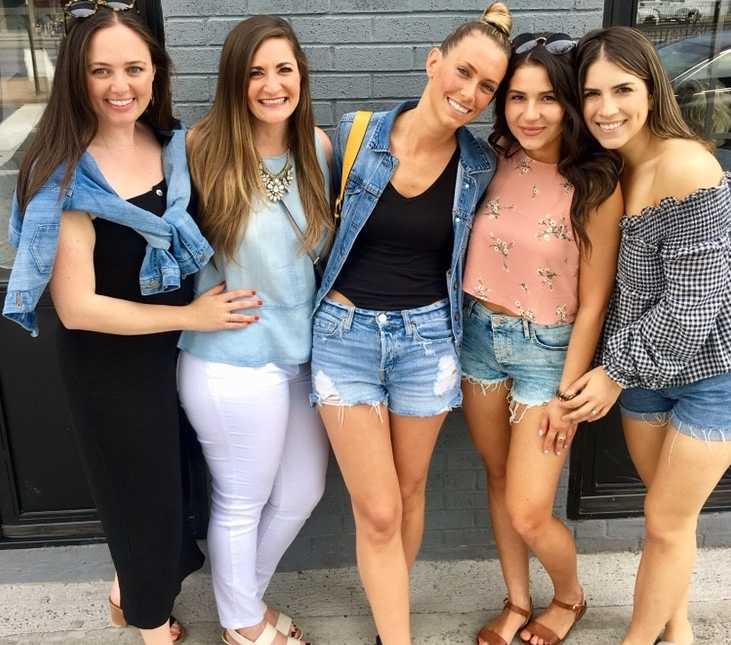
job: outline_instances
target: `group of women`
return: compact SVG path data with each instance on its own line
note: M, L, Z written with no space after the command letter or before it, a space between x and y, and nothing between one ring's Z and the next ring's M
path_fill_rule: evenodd
M633 29L613 28L592 32L578 42L563 34L522 34L511 41L511 13L494 2L479 19L461 25L427 55L427 83L420 99L371 115L361 143L352 113L338 123L333 144L314 124L307 60L288 22L272 16L252 17L232 29L223 46L217 90L211 110L186 134L171 114L169 59L136 15L133 2L71 2L65 8L74 19L60 51L51 98L20 171L10 233L18 249L3 313L37 334L34 307L47 284L62 323L58 344L77 439L118 575L108 599L114 623L136 625L147 645L170 645L186 635L171 611L183 577L201 566L202 555L185 526L181 490L178 399L197 433L213 480L208 548L224 643L231 645L302 645L305 636L286 614L264 605L264 594L279 561L322 495L330 444L353 502L358 566L379 635L384 645L410 644L409 574L423 538L426 473L446 413L463 403L469 431L485 465L492 522L507 593L504 609L479 631L477 645L506 645L516 638L537 645L562 643L587 609L572 534L552 512L559 477L578 423L601 418L619 397L628 447L647 489L645 544L636 583L634 611L623 645L689 644L694 640L687 613L698 513L731 461L731 414L725 402L731 392L731 189L707 142L688 130L652 45ZM529 550L541 561L554 585L554 599L535 616L528 572ZM476 139L465 126L493 102L496 122L489 143ZM338 228L329 196L346 173ZM320 257L329 257L318 287ZM358 150L352 168L345 151Z

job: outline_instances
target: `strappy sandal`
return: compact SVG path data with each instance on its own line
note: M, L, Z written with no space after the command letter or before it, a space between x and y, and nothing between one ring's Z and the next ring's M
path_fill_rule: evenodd
M286 645L309 645L304 641L287 636L276 629L271 624L267 623L263 631L257 639L253 641L243 636L236 631L229 629L225 629L222 634L222 641L228 645L272 645L278 636L286 636Z
M304 637L302 630L294 623L291 617L278 610L278 616L275 626L274 624L275 629L284 635L287 636L302 640Z
M503 611L507 610L517 614L525 618L525 620L515 633L517 634L527 626L532 619L533 613L533 605L531 599L530 608L527 610L517 606L510 602L509 598L504 599ZM491 629L486 626L479 632L476 642L479 645L481 640L488 645L509 645L502 637Z
M124 628L128 626L122 607L116 604L108 597L108 603L110 615L110 621L113 626ZM172 643L181 643L185 638L187 633L185 628L172 614L169 619L169 624L171 635Z
M565 635L561 638L551 630L536 620L532 621L522 629L531 632L531 637L536 636L544 641L544 645L558 645L565 642L572 630L584 615L587 609L586 597L581 604L569 604L558 600L554 597L549 606L552 605L570 611L574 614L574 621ZM521 638L522 642L529 643L531 639L525 640Z

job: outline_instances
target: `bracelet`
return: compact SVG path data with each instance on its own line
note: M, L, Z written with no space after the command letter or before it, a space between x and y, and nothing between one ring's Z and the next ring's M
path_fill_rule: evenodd
M576 397L576 393L569 395L568 395L564 393L559 390L557 390L555 396L562 401L569 401Z

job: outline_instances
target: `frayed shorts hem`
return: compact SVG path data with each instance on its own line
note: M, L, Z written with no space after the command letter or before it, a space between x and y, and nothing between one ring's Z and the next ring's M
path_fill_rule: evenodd
M724 429L718 428L703 428L691 423L682 420L678 415L671 411L667 412L663 411L659 412L636 412L620 406L621 414L626 417L643 421L651 425L659 428L669 424L679 433L697 440L702 440L706 442L723 442L731 440L731 428Z
M397 408L389 405L386 400L371 401L367 400L361 401L334 401L324 400L314 394L310 396L310 405L320 407L325 406L341 408L351 408L357 406L367 406L376 409L382 406L386 408L389 413L399 416L428 418L452 411L461 405L461 397L456 398L446 406L443 406L435 411Z

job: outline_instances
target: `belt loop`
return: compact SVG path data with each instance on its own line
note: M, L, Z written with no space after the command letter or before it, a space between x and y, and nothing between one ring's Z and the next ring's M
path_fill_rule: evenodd
M467 303L464 316L466 318L471 316L474 309L477 303L477 300L471 296L467 295Z
M529 322L526 318L522 318L523 330L524 336L526 339L530 339L530 329Z
M343 320L343 331L350 331L353 322L355 311L355 306L347 306L347 316Z

